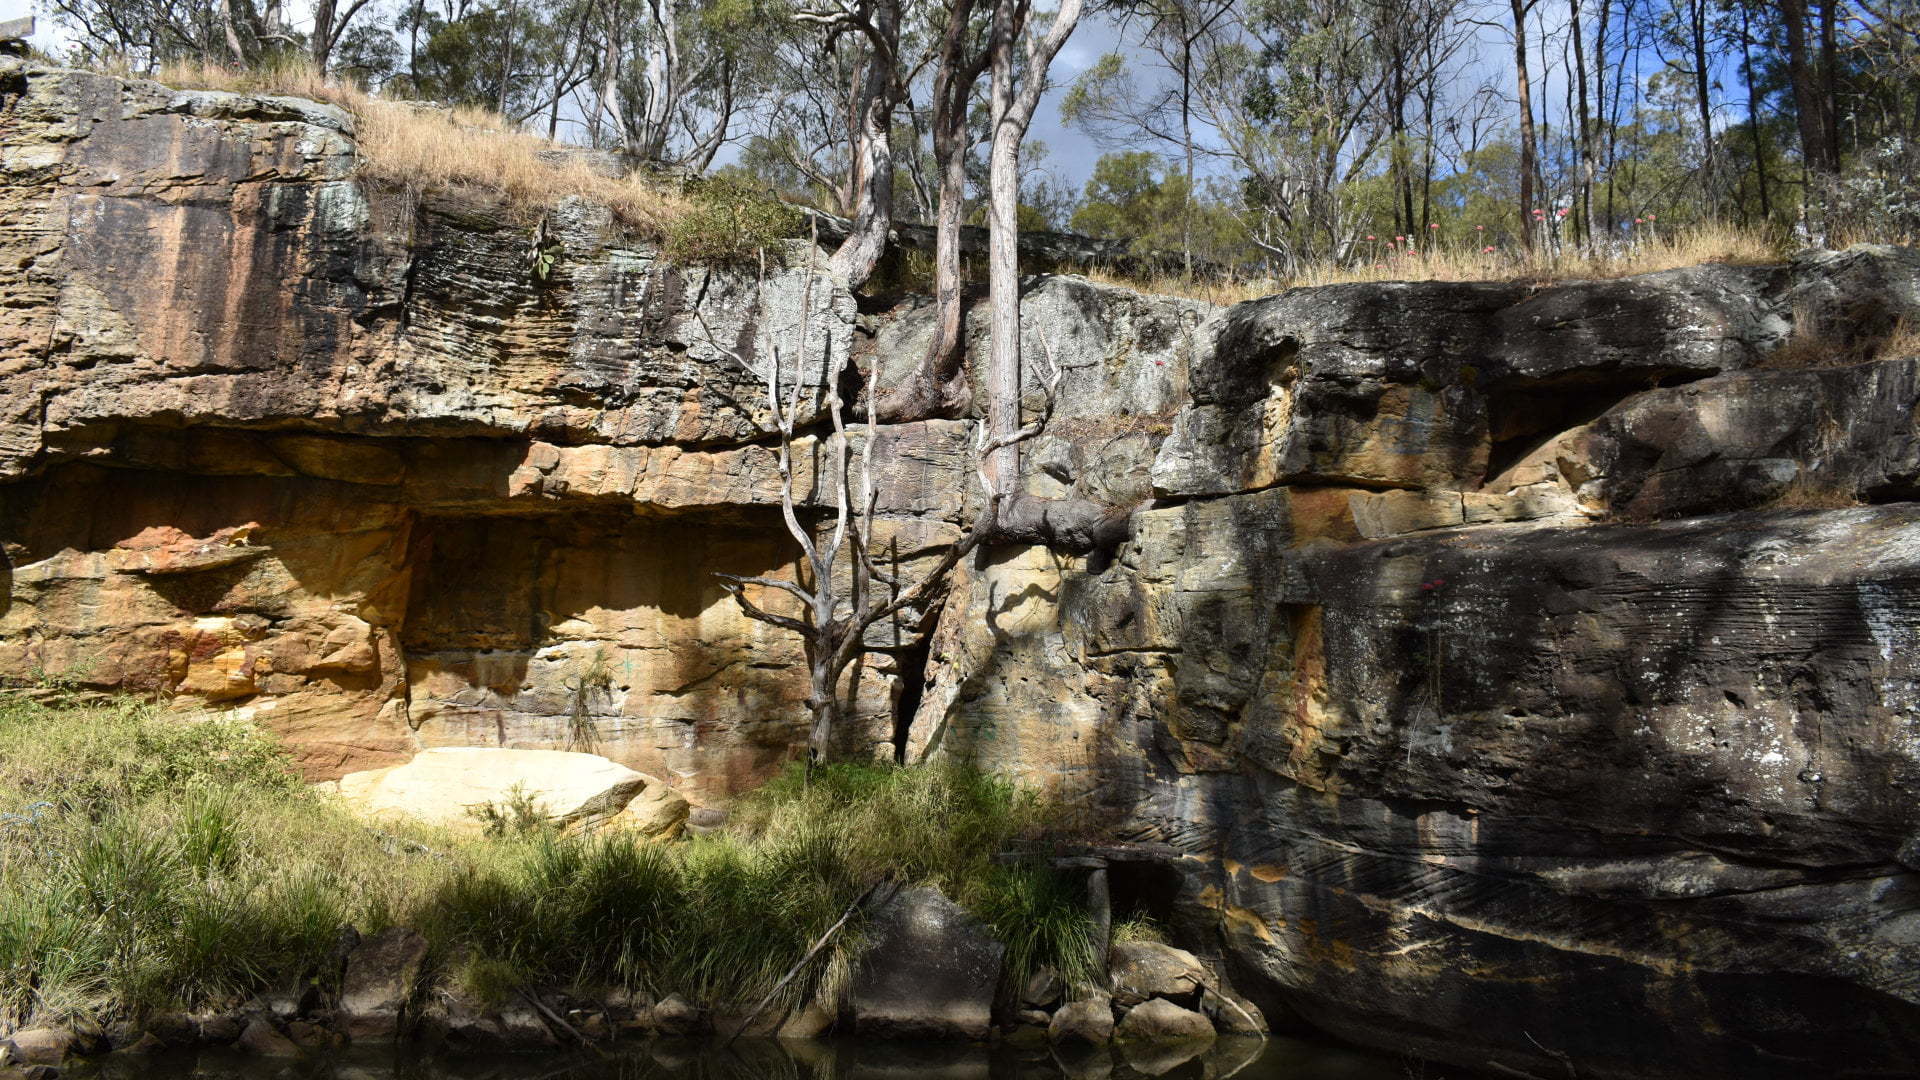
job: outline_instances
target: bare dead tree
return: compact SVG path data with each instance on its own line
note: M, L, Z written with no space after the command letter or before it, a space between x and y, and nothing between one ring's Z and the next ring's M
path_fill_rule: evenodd
M873 483L873 457L882 432L873 406L877 398L877 361L864 373L864 436L849 431L847 403L839 396L850 359L849 355L810 357L804 328L791 349L765 336L766 363L759 375L774 424L782 516L788 531L801 549L803 573L792 580L765 576L718 575L745 615L801 637L809 676L809 766L826 761L845 710L839 687L849 667L867 651L867 632L872 626L903 612L923 610L942 595L958 562L994 536L994 524L1010 490L987 465L1000 451L1039 436L1050 419L1064 371L1048 354L1042 415L1019 429L993 435L986 424L978 426L975 443L976 473L986 499L965 531L934 565L910 582L897 566L891 572L877 563L872 542L878 495ZM832 518L815 528L802 518L802 505L795 492L794 459L809 372L818 372L825 395L825 415L830 431L824 460L815 465L812 491L830 493ZM797 616L768 610L746 595L748 585L788 593L799 603ZM709 345L751 372L754 368L740 353L721 344L696 306L695 312ZM803 320L811 310L815 275L809 274L800 304ZM757 288L764 292L764 264Z

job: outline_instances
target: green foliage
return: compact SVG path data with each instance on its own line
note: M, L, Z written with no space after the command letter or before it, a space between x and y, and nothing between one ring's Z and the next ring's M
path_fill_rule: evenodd
M467 814L481 824L484 834L492 837L513 836L533 836L556 831L556 827L541 805L522 785L516 784L509 791L506 799L498 803L489 802L470 807Z
M999 866L994 858L1037 834L1045 810L1036 799L977 771L946 767L904 768L843 764L816 769L810 781L797 766L736 807L737 831L664 848L617 834L583 837L546 835L499 850L496 860L453 876L421 909L425 930L447 954L465 956L467 985L481 992L507 984L627 985L655 994L678 992L711 1002L747 1005L766 993L871 884L889 878L934 884L979 916L1008 946L1008 977L1021 978L1043 963L1083 980L1095 969L1090 928L1079 886L1039 866ZM786 993L789 999L849 969L861 944L857 929L842 935Z
M369 828L297 782L272 739L236 719L185 721L146 705L52 708L22 700L0 703L0 1026L34 1017L106 1019L146 1009L231 1007L273 982L321 977L343 923L371 933L396 924L426 933L443 970L494 1000L531 985L629 986L656 994L679 992L719 1005L757 1002L870 885L888 879L933 883L979 916L1008 946L1008 977L1021 978L1041 963L1083 979L1094 965L1079 886L1036 863L1003 865L995 856L1039 845L1050 808L1005 782L963 768L835 765L806 776L798 766L740 804L730 832L663 846L620 833L562 835L524 795L482 814L493 835L479 838L423 828ZM863 943L857 918L786 992L789 1000L847 976Z
M662 255L675 262L718 266L751 264L764 257L773 260L779 257L781 241L797 237L803 232L804 220L799 210L780 201L772 192L746 176L725 172L690 182L686 188L692 207L668 227Z

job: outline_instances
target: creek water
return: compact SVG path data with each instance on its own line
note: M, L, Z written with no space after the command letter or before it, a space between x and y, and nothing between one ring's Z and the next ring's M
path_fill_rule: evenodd
M799 1043L744 1038L731 1044L670 1040L626 1045L600 1054L569 1053L463 1056L382 1053L362 1050L292 1060L251 1057L229 1051L108 1058L62 1072L63 1076L93 1080L764 1080L1125 1080L1148 1077L1199 1080L1406 1080L1409 1063L1386 1056L1287 1038L1224 1037L1209 1045L1168 1047L1127 1046L1057 1053L1044 1046L889 1043L848 1040ZM1438 1077L1431 1067L1416 1075Z

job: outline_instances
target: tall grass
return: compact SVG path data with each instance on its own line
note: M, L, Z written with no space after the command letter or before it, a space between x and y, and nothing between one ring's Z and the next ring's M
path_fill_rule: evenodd
M1549 250L1493 249L1438 241L1425 250L1396 249L1380 240L1346 261L1316 264L1286 278L1189 280L1173 275L1141 279L1099 271L1090 272L1092 279L1157 294L1181 296L1224 305L1271 295L1285 289L1362 282L1459 281L1551 281L1616 278L1716 262L1758 266L1783 260L1787 253L1777 237L1720 223L1708 223L1657 234L1651 232L1615 250L1588 251L1567 247Z
M1078 889L1039 865L1004 865L996 856L1035 842L1049 809L1003 782L966 770L845 765L782 777L739 807L732 830L671 845L650 844L620 833L573 835L540 828L479 837L423 828L370 828L295 780L279 747L251 727L227 720L184 720L144 706L59 707L0 696L0 874L0 1028L29 1020L106 1019L159 1009L232 1007L267 987L328 978L343 925L368 933L403 924L427 935L438 969L483 999L499 1000L519 988L559 986L590 993L618 986L658 996L675 991L714 1006L745 1005L764 995L869 885L886 877L935 884L980 916L1008 946L1010 979L1048 963L1079 979L1092 972L1091 938ZM846 978L863 944L857 923L785 990L788 1000Z

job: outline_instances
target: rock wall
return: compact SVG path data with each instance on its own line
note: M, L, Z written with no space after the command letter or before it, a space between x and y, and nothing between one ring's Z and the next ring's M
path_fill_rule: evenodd
M1183 854L1161 875L1114 886L1121 900L1173 921L1269 1010L1370 1045L1530 1076L1907 1076L1920 1056L1920 713L1920 506L1912 504L1917 358L1887 345L1920 309L1920 252L1859 248L1767 269L1698 268L1623 281L1560 285L1360 285L1296 291L1232 308L1211 322L1189 377L1192 396L1150 466L1156 497L1119 550L1084 558L999 551L973 562L940 623L915 736L917 754L975 760L1095 810L1125 839L1171 844Z
M761 289L751 276L665 266L599 208L572 200L534 212L473 192L415 192L360 181L349 115L308 101L195 92L0 59L0 292L0 535L12 569L0 626L0 673L28 683L55 677L166 695L182 708L239 708L287 735L314 779L396 762L424 745L593 746L707 801L753 786L792 755L805 688L794 640L739 615L714 573L787 574L798 550L778 518L779 484L761 384L772 343L840 356L866 340L851 297L799 254ZM884 536L905 561L952 537L969 425L936 422L888 430L879 454ZM859 688L848 752L890 753L895 724L890 656L877 655ZM540 219L561 247L548 276L535 275L528 247ZM797 490L812 501L818 439L800 451ZM802 424L813 425L825 399L817 377L802 388ZM893 645L911 648L917 627L900 626Z
M1905 1076L1920 1057L1920 658L1919 359L1893 347L1920 310L1920 252L1868 247L1759 269L1710 266L1608 282L1354 285L1295 291L1223 310L1058 277L1031 280L1024 314L1029 356L1067 371L1055 423L1027 452L1026 490L1132 510L1130 539L1086 556L997 548L965 564L934 628L905 622L876 632L844 751L971 760L1059 794L1109 833L1180 857L1113 871L1117 902L1161 915L1265 1009L1374 1046L1534 1076ZM427 746L592 747L711 804L758 782L802 744L797 642L740 617L712 574L793 572L759 382L773 342L871 359L889 382L916 362L932 328L923 305L865 314L800 247L764 290L739 275L664 264L590 204L514 209L479 192L400 191L361 180L346 114L294 100L193 92L0 61L0 536L10 567L0 619L0 675L21 683L63 677L254 715L289 738L316 779L398 761ZM954 539L971 505L971 420L890 426L876 452L888 557L912 564ZM550 276L534 274L528 244L541 217L562 246ZM799 456L798 490L817 507L813 463L828 447L810 437Z

